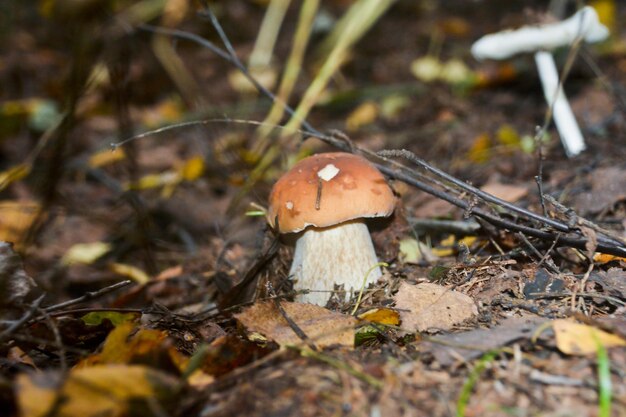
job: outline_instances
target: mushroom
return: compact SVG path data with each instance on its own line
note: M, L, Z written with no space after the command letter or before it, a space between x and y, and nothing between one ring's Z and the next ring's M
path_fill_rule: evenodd
M600 23L596 11L591 6L586 6L567 19L559 22L537 26L526 26L516 30L509 30L484 36L473 44L471 51L475 59L490 59L503 60L522 52L535 52L535 60L547 104L553 106L553 117L567 155L571 157L577 155L586 148L584 140L570 106L559 82L559 76L553 56L549 51L561 47L571 45L579 38L589 43L599 42L607 38L610 30Z
M362 157L346 153L322 153L303 159L277 181L271 192L268 219L270 224L284 234L295 234L295 252L290 274L294 281L294 289L310 291L297 297L298 301L324 305L328 302L335 285L343 285L346 301L351 291L360 290L362 286L375 282L382 275L367 226L364 218L385 217L391 215L395 206L395 197L382 174L368 161Z

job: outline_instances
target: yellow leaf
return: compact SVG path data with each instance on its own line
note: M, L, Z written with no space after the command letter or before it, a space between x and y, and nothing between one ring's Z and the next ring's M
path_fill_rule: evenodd
M141 113L141 121L149 128L160 126L169 122L174 122L179 120L182 116L184 109L184 105L178 97L172 97L174 98L169 98L162 101L153 107L147 108Z
M483 133L474 139L473 143L468 153L468 157L472 162L481 163L488 161L490 157L491 153L491 139L488 133Z
M110 251L112 246L108 243L102 242L94 242L92 243L82 243L73 245L64 255L61 262L63 265L80 264L91 264L99 258Z
M420 243L416 239L412 238L405 238L400 241L399 246L399 258L402 263L418 263L423 257L420 248Z
M118 148L112 151L110 150L104 150L96 153L90 156L88 163L89 166L95 168L106 166L111 164L122 160L126 158L126 153L122 148Z
M432 56L425 56L412 61L410 69L412 73L417 79L426 83L432 82L436 80L440 77L443 70L443 65L440 60Z
M511 126L507 124L503 124L498 130L496 134L496 137L499 143L509 146L514 147L519 147L521 140L519 135L515 129Z
M400 114L400 113L411 105L411 101L409 97L405 95L399 94L391 94L383 99L380 105L380 111L383 117L387 120L393 120L397 118Z
M442 239L438 247L432 248L432 253L439 257L446 257L454 255L455 252L453 247L456 241L456 237L450 233L446 238Z
M19 247L26 232L29 229L39 213L40 207L37 203L29 201L16 201L6 200L0 202L0 240L14 243Z
M364 126L370 125L375 121L378 116L379 110L378 106L372 101L366 101L353 110L346 120L346 129L351 132L355 131Z
M559 319L552 322L556 338L556 345L561 352L571 355L582 355L596 353L598 346L598 341L606 348L626 346L626 340L618 336L587 325L577 323L571 320L563 319Z
M0 172L0 191L5 189L7 187L12 183L20 180L27 176L31 171L32 167L28 164L20 164L7 169L6 171Z
M601 264L604 264L613 261L619 261L626 262L626 258L613 255L606 254L600 253L595 253L594 257L593 258L594 262Z
M139 400L154 399L162 403L168 393L173 394L178 387L178 380L170 375L140 365L105 365L74 369L64 378L57 372L51 372L28 375L24 374L18 375L16 382L16 395L21 417L42 417L47 415L92 417L101 416L114 417L128 415L131 406Z
M467 236L457 241L460 243L458 244L463 244L467 246L467 247L471 247L477 240L478 238L475 236Z
M441 258L442 257L446 257L453 256L455 252L454 248L448 247L436 247L431 249L432 253L436 256Z
M475 78L474 74L470 68L462 61L458 59L452 59L444 64L443 65L441 71L440 78L444 81L449 84L458 84L471 82Z
M178 172L170 171L166 171L159 174L150 174L145 176L140 179L137 184L126 185L126 189L142 190L156 188L170 185L177 184L182 180L180 175Z
M145 272L138 268L130 265L118 263L114 263L109 266L112 271L118 274L129 278L140 284L144 284L148 282L150 278Z
M191 158L185 162L180 172L181 177L185 180L189 181L193 181L199 178L203 174L204 170L204 160L201 156L197 156Z
M611 33L615 33L616 27L616 18L618 15L616 8L616 2L613 0L594 0L589 3L596 10L599 19L601 23L608 27Z
M400 321L398 312L390 309L383 308L381 309L373 309L365 312L359 315L358 318L371 322L376 323L388 325L399 325Z

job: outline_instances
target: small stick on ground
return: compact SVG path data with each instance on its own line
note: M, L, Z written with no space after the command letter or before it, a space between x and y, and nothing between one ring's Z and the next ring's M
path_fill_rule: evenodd
M96 291L88 292L82 296L75 299L69 300L55 305L49 306L43 309L46 313L59 310L69 306L72 306L78 304L97 298L121 288L129 285L133 282L130 280L125 280L109 286Z
M314 351L318 351L317 347L301 328L290 318L280 303L280 298L274 298L273 300L276 307L282 316L287 322L290 327L294 332L308 347ZM270 282L268 282L266 286L269 294L273 296L276 294Z
M7 339L16 331L27 322L28 322L35 313L40 309L40 305L45 297L45 294L43 294L37 298L23 316L0 334L0 343Z

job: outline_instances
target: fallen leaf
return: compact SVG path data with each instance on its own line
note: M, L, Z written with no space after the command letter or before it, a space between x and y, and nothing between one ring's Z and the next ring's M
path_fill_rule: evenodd
M580 230L583 235L586 239L585 246L585 254L588 259L592 259L597 247L597 234L592 228L580 225Z
M496 138L499 143L506 146L515 147L519 147L521 142L521 138L515 128L507 124L503 124L505 125L500 126L496 133Z
M552 322L555 334L557 348L562 352L569 355L583 355L596 353L599 343L606 348L626 346L626 341L618 336L584 324L580 324L568 319L559 319Z
M346 129L350 132L356 131L362 127L372 124L377 118L379 113L379 107L375 102L371 101L366 101L358 106L357 108L350 113L346 119Z
M400 324L399 314L397 311L385 308L379 309L372 309L365 312L359 315L358 318L364 320L375 323L387 325L391 325L396 326Z
M605 264L613 261L617 261L626 262L626 258L608 254L600 253L595 253L593 259L593 261L599 264Z
M626 199L626 169L618 167L612 167L608 168L600 168L595 170L589 174L589 181L592 188L577 195L573 202L574 207L581 215L594 214L609 209L618 202Z
M95 242L91 243L81 243L73 245L64 255L61 261L62 265L83 264L89 265L102 256L110 251L112 247L111 244L104 242Z
M619 298L626 299L626 271L620 268L614 267L605 272L604 270L597 273L592 273L589 279L591 281L597 282L607 292L611 295Z
M322 348L327 346L336 345L354 347L354 328L357 323L357 319L351 316L331 311L317 305L286 302L282 301L281 305L287 315L308 337L315 345ZM257 303L234 316L250 332L258 332L271 339L280 345L288 345L301 344L302 340L296 334L274 304L270 301Z
M432 82L438 79L441 75L443 69L443 65L441 61L435 57L431 56L425 56L417 59L412 62L410 68L412 74L419 80L426 83Z
M189 181L193 181L199 178L203 174L205 167L204 162L204 158L201 156L195 156L185 161L185 162L180 169L180 175L184 180Z
M497 197L503 200L510 202L515 202L526 196L528 194L528 190L526 186L515 185L509 184L504 184L497 182L491 182L482 186L481 190Z
M26 232L31 226L38 214L40 209L40 205L34 202L28 201L16 201L6 200L0 202L0 241L4 241L14 243L19 250L19 245L22 241Z
M430 248L413 238L404 238L399 243L399 259L401 263L406 263L417 264L423 260L430 262L436 261L438 259L438 255L434 254Z
M427 283L412 285L403 282L394 298L402 321L402 327L408 331L424 331L430 329L440 329L447 330L460 323L478 314L478 310L472 299L466 295L435 284Z
M65 379L59 370L34 374L19 374L16 380L16 395L21 417L41 417L50 415L91 417L103 416L112 417L129 415L131 408L138 407L137 401L157 401L162 407L167 399L176 392L179 386L178 379L160 371L137 365L106 365L71 370Z
M183 268L180 264L176 266L172 267L166 269L162 271L155 277L155 281L167 280L172 278L179 277L183 272Z
M90 167L95 168L103 167L125 159L126 158L126 154L123 148L118 148L112 151L110 149L106 149L95 153L89 157L88 164Z
M0 241L0 306L9 306L22 303L21 302L36 284L30 276L28 276L23 267L22 261L19 255L15 253L10 243Z
M421 351L430 352L441 365L446 366L452 365L460 359L469 360L479 357L488 351L500 348L522 339L530 339L537 328L548 319L532 317L528 318L515 318L506 319L498 325L489 329L479 329L435 337L421 344Z
M461 59L451 59L442 65L440 76L441 80L449 84L453 85L470 84L474 83L474 79L475 77L473 72Z
M264 356L274 350L269 347L265 347L260 344L247 340L241 338L236 335L227 334L216 338L207 347L199 366L205 375L220 376L228 373L238 368L254 361Z
M140 284L144 284L148 282L150 278L145 272L138 268L131 265L124 264L118 263L114 263L108 266L114 273L127 277Z
M86 324L92 326L97 326L102 324L103 320L109 320L112 325L117 326L129 322L136 321L140 317L141 313L125 313L113 311L94 311L88 313L81 317L81 320Z
M468 152L467 157L473 162L478 163L482 163L486 162L490 159L492 151L491 148L491 136L487 133L482 133L473 139L472 146Z

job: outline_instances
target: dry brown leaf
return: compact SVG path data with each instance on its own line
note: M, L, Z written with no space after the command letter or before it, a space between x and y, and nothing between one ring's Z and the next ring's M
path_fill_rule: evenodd
M464 332L449 334L435 337L421 344L419 349L424 352L430 352L441 365L449 366L460 360L470 360L478 357L491 350L498 349L517 341L530 338L538 327L547 321L547 319L536 317L511 317L503 321L493 328L485 329L476 329Z
M327 346L336 345L354 347L355 328L357 321L354 317L328 310L322 307L310 304L294 303L282 301L281 305L287 315L308 337L315 345L322 348ZM294 332L273 302L259 302L248 308L241 313L235 315L236 319L240 321L249 332L257 332L281 345L299 344L303 342Z
M584 235L587 240L585 244L585 254L589 259L593 259L593 257L597 247L597 234L592 228L584 226L580 226L581 233Z
M626 346L626 341L618 336L590 326L565 319L553 320L553 327L556 338L556 345L561 352L571 355L582 355L594 353L598 350L598 343L607 348L622 346Z
M580 214L585 215L592 213L597 213L609 209L618 202L626 199L626 169L619 167L610 167L608 168L599 168L589 174L589 181L591 186L591 190L586 190L575 197L573 203L574 207Z
M0 307L13 306L20 304L24 299L36 285L32 278L25 271L20 257L13 249L11 244L0 241Z
M478 314L478 310L472 299L466 295L435 284L427 283L412 285L403 282L394 298L402 321L402 327L408 331L424 331L428 329L441 329L446 330Z
M73 369L64 380L59 372L51 372L28 375L23 373L17 377L15 390L21 417L44 417L54 411L53 415L90 417L102 416L115 417L129 414L129 408L139 400L156 400L161 406L168 392L173 393L178 385L178 380L170 375L143 366L133 365L106 365L77 369Z

